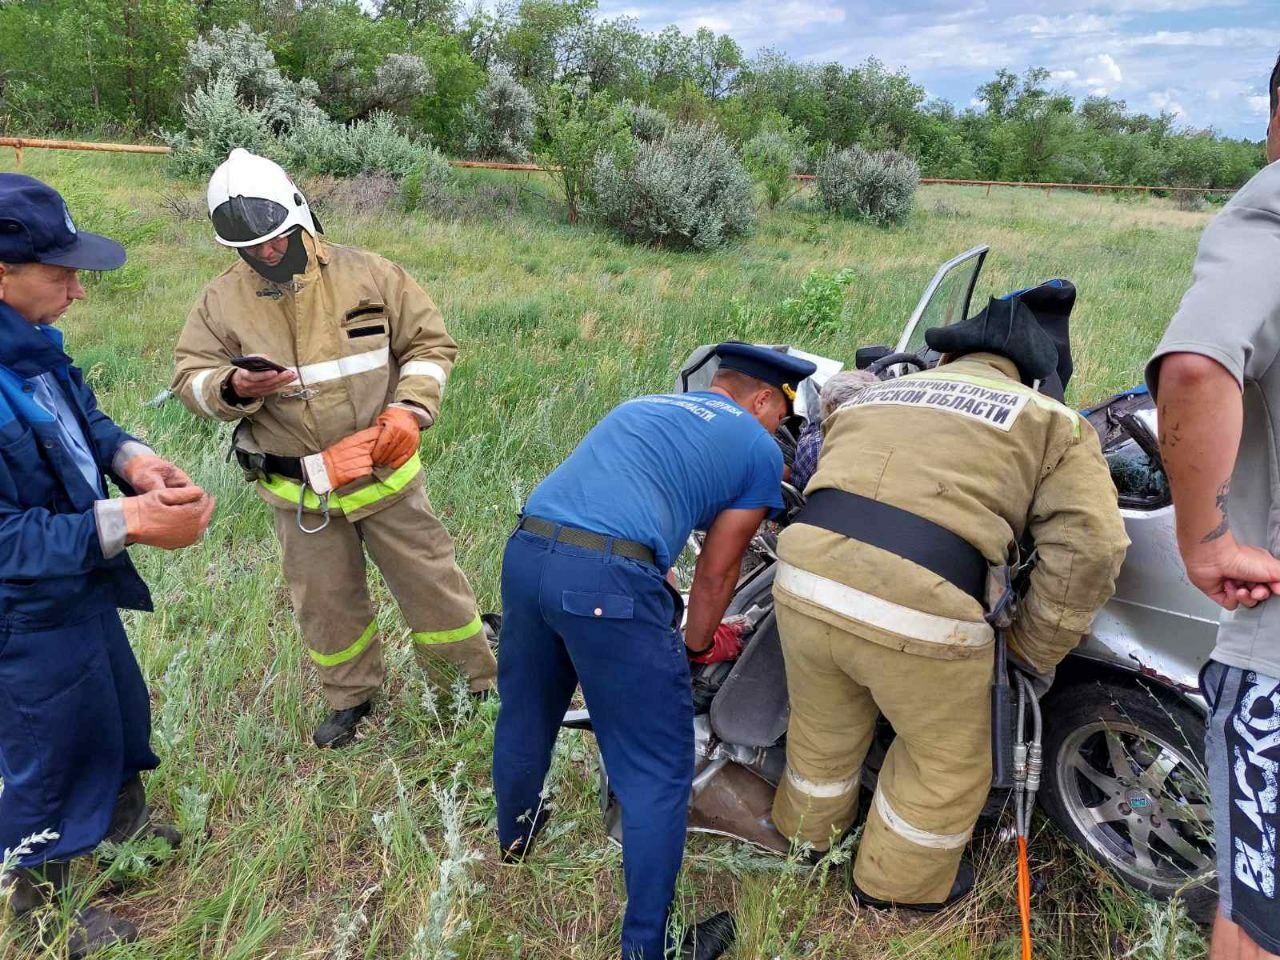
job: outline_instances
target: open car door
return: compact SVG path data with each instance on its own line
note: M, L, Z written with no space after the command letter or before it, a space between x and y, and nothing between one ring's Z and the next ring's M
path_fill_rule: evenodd
M987 244L973 247L941 265L925 290L907 323L895 348L895 353L908 353L919 354L927 349L924 338L925 331L936 326L943 326L958 322L968 317L977 280L989 249Z

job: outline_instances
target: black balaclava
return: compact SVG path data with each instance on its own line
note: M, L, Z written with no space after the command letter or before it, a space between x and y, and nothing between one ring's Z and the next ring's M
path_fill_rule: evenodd
M236 248L242 259L257 272L271 282L282 283L290 281L293 277L306 271L308 264L308 254L302 237L303 227L297 226L288 233L289 243L284 256L277 265L271 266L247 253L247 248Z

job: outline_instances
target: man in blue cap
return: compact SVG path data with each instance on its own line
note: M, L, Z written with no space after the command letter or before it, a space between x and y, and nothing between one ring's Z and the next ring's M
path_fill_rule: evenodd
M195 543L207 525L215 504L184 472L123 431L97 408L95 396L62 348L62 335L52 326L84 292L77 271L116 269L126 260L122 246L106 237L78 231L61 195L35 178L0 173L0 779L0 853L15 869L0 879L0 890L17 916L32 912L66 884L70 858L89 852L105 838L120 841L147 834L178 843L174 828L151 823L139 772L159 765L149 745L150 718L147 688L122 627L117 608L151 610L150 596L123 548L136 542L174 550ZM99 908L84 907L66 932L67 955L76 959L112 943L137 939L134 925ZM107 476L127 495L108 498Z
M816 370L813 364L768 348L727 342L718 346L719 367L708 391L640 397L615 407L584 439L570 457L534 490L505 551L502 578L504 616L498 682L502 702L493 750L499 841L505 861L522 860L548 816L541 799L558 727L577 684L581 685L609 775L622 808L624 870L628 899L622 930L622 956L628 960L659 960L667 955L669 914L682 857L694 762L693 710L688 661L707 663L735 657L741 646L741 629L722 622L749 541L769 512L781 507L782 454L772 436L790 410L796 386ZM693 927L679 948L678 957L713 960L734 941L733 918L723 912ZM708 531L694 576L683 638L680 631L682 601L665 576L693 529Z

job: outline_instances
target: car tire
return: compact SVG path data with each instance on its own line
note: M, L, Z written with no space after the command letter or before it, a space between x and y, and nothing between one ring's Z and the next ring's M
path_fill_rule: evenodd
M1193 920L1209 923L1216 911L1212 827L1203 745L1204 717L1192 707L1141 682L1092 681L1053 689L1042 704L1045 721L1041 802L1046 813L1077 847L1123 882L1162 900L1179 895Z

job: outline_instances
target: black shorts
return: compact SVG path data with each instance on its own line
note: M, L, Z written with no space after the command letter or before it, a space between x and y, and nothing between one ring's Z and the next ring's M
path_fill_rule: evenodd
M1206 752L1213 806L1220 908L1223 914L1243 928L1259 947L1280 955L1280 913L1277 848L1280 824L1280 679L1210 661L1201 675L1202 690L1212 711L1206 735Z

